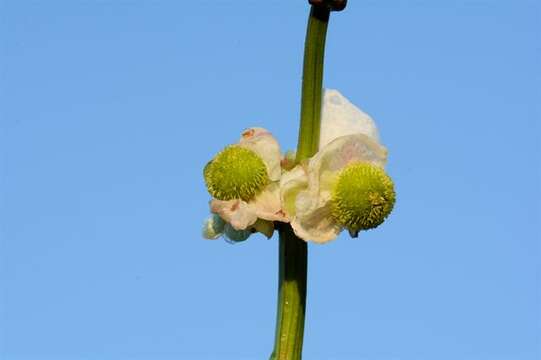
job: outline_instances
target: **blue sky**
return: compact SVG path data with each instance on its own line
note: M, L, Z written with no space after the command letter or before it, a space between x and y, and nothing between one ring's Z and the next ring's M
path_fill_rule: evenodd
M0 5L0 194L0 358L8 360L151 359L266 359L271 352L274 333L277 269L277 241L256 236L239 245L201 240L201 223L208 213L208 197L201 175L204 164L223 146L236 141L243 128L256 125L271 129L285 150L296 147L299 111L301 63L307 14L306 1L57 1L1 0ZM310 360L534 360L540 357L541 329L539 261L541 179L540 156L540 5L534 1L351 1L345 12L331 15L324 85L339 90L375 119L390 153L388 170L397 185L398 201L386 224L353 240L345 234L329 245L309 247L309 286L304 358Z

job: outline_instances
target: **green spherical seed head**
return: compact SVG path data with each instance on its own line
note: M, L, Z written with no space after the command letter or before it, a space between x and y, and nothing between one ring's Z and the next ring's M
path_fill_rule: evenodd
M224 200L241 199L247 201L255 197L270 181L268 175L266 166L262 159L254 152L250 150L236 145L232 145L227 147L216 156L212 161L208 163L204 170L204 176L208 191L215 199Z
M384 171L381 167L363 162L349 165L339 173L337 182L333 190L331 204L333 216L338 223L349 230L353 233L374 228L382 223L392 210L395 202L395 196L394 185L391 179Z

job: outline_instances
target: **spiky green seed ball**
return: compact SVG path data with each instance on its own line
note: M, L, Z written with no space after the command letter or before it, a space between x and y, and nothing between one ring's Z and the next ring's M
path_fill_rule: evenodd
M381 167L367 163L362 162L349 165L341 171L332 193L331 205L332 211L332 215L339 224L346 228L352 233L356 233L361 230L366 230L374 228L382 223L392 210L395 202L395 196L394 185L391 179L384 171Z
M254 152L248 149L236 145L232 145L227 147L216 156L212 161L208 163L204 170L204 176L208 191L215 199L224 200L241 199L247 201L255 197L270 181L268 175L266 166L262 159Z

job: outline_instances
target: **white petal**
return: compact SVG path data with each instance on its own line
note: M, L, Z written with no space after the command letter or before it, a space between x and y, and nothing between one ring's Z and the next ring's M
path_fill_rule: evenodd
M245 202L239 199L231 200L223 200L213 199L210 203L210 207L212 212L219 215L224 220L237 230L244 230L256 222L257 216L254 210Z
M309 207L301 210L302 206L298 208L298 212L296 217L291 220L291 225L296 235L300 238L306 241L310 241L318 243L325 243L335 239L338 236L342 229L333 219L330 213L330 206L328 202L325 206L313 208ZM304 197L300 194L298 201L302 202Z
M287 216L290 218L291 224L296 235L306 241L311 241L319 243L323 243L335 239L341 230L339 226L335 224L330 215L330 209L329 204L330 196L320 196L318 189L308 187L308 178L306 166L298 165L292 170L283 174L281 180L281 191L282 205Z
M280 164L281 158L280 148L277 141L268 130L261 128L249 128L242 133L239 143L240 146L251 150L258 154L266 164L271 181L275 181L279 180L281 173L281 168Z
M354 105L337 90L326 89L324 95L322 109L320 139L319 149L321 149L326 145L335 139L341 136L359 133L364 134L379 143L379 134L374 120L368 115Z
M321 149L314 157L310 159L308 167L309 183L310 188L319 188L320 181L333 182L329 175L336 174L347 165L353 162L368 162L383 167L387 159L387 152L386 148L364 134L356 134L339 137Z
M298 165L290 171L283 173L280 182L280 194L283 211L291 219L296 215L296 198L300 191L306 190L308 183L308 179L306 167L301 165Z
M278 182L272 182L259 194L253 199L248 202L248 205L251 211L256 214L257 217L266 220L288 222L288 220L282 210L282 207L280 199L280 187Z

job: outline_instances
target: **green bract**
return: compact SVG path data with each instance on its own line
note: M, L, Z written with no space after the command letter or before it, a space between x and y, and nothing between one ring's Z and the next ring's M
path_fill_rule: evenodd
M395 202L395 197L394 184L390 178L381 167L365 162L358 162L347 166L340 173L336 184L333 190L331 203L332 215L338 223L349 230L354 233L363 230L373 229L382 223L392 210Z
M204 170L204 176L208 191L215 198L221 200L226 200L241 199L247 201L255 197L270 181L265 163L255 152L237 145L232 145L227 147L216 156L212 161L208 163Z

